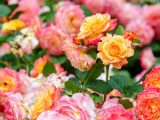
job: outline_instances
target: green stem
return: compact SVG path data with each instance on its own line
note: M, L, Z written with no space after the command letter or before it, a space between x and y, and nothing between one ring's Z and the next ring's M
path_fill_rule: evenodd
M106 67L105 65L106 73L106 83L108 83L109 73L109 65L107 65ZM104 94L104 99L103 104L106 100L106 94Z
M106 83L108 83L109 73L109 65L107 65L106 67L105 65L106 71Z

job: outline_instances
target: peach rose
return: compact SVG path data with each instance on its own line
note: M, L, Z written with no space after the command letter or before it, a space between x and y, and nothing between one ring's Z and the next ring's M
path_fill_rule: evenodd
M80 33L78 35L78 39L80 39L81 41L81 39L86 43L88 43L97 38L104 32L106 32L113 29L116 26L117 22L116 20L111 20L111 16L108 14L96 14L85 18L80 28Z
M152 66L153 65L155 61L155 57L151 48L149 47L144 49L143 50L140 55L140 63L141 67L145 70Z
M160 118L160 112L159 114L160 106L160 93L153 91L145 91L141 93L140 93L137 98L136 103L137 101L136 110L136 114L138 118L138 120L159 120Z
M69 35L74 33L78 33L79 31L80 26L82 22L82 21L84 18L85 17L83 12L78 5L70 4L66 6L63 6L59 9L58 10L55 16L55 23L58 28L59 28L65 33Z
M7 97L6 102L4 108L5 106L5 114L6 120L19 120L26 119L27 117L27 110L24 105L23 97L18 93L14 94L10 93Z
M43 112L38 118L38 120L41 120L46 119L50 120L50 118L54 118L56 120L95 120L96 115L95 112L95 108L93 100L87 95L83 95L82 93L77 93L73 95L72 98L65 96L61 97L61 98L56 104L53 109L54 110Z
M72 38L67 38L69 39L66 39L63 46L63 50L65 53L67 57L70 61L73 67L74 67L80 70L81 71L90 70L92 66L95 62L95 61L91 56L87 54L75 44L72 42Z
M58 28L54 26L50 26L48 27L47 27L43 29L42 28L42 32L39 40L40 42L40 46L44 49L48 48L48 52L51 54L56 55L61 55L63 53L62 48L62 44L63 46L62 42L66 39L66 35Z
M97 118L96 120L134 120L134 116L133 113L126 110L125 109L121 104L118 104L118 100L114 99L109 99L111 100L106 101L103 106L102 108L97 110L97 115L96 119Z
M156 67L158 68L153 68L147 75L145 79L142 83L142 84L144 88L144 89L148 90L149 89L154 89L158 91L160 91L160 78L159 80L160 76L160 67Z
M127 24L126 28L127 30L135 32L137 35L138 39L140 39L142 43L142 45L147 45L151 43L154 37L154 31L152 27L148 24L147 24L145 20L141 19L136 19Z
M32 113L32 119L35 120L40 113L51 108L54 104L56 102L60 99L61 95L61 90L60 88L56 88L53 84L51 86L47 86L44 88L42 90L37 96L35 101L34 104L31 109Z
M21 28L25 27L25 23L23 21L16 19L14 20L13 20L6 22L2 25L2 32L4 33L8 33L18 30L23 29Z
M124 38L124 37L117 35L112 36L111 34L107 34L107 36L101 38L102 42L99 42L98 47L98 49L99 53L97 54L98 58L100 58L103 62L103 64L107 65L112 64L115 68L119 69L124 65L128 63L127 60L127 58L133 56L134 54L134 50L131 45L131 42L127 39Z

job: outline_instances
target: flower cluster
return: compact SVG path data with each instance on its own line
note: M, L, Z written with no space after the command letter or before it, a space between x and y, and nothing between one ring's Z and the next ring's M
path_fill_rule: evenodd
M142 6L130 3L125 0L34 0L7 0L9 1L2 0L0 3L0 91L0 120L160 120L160 78L159 55L160 47L157 40L150 45L154 37L159 38L159 32L160 22L158 10L160 9L159 5Z

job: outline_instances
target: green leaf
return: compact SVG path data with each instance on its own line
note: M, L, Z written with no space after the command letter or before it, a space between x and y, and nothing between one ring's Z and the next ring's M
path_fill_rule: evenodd
M92 15L90 11L85 5L81 5L80 7L83 11L86 17L87 16L91 16Z
M46 77L52 73L55 73L56 71L54 67L54 64L50 62L47 62L45 66L44 67L43 71L43 75Z
M103 97L96 93L92 93L94 94L91 94L91 98L92 98L95 104L96 104L103 100Z
M132 46L137 46L142 43L141 40L137 39L135 39L132 44Z
M139 93L143 91L143 88L141 84L136 84L138 85L134 85L130 87L125 91L127 91L126 94L127 97L133 97L133 98Z
M81 89L81 85L79 81L80 80L74 79L76 78L72 78L68 80L65 84L65 88L66 88L72 91L72 93L78 93Z
M108 94L112 89L107 83L101 80L94 80L92 81L88 83L87 83L85 87L87 88L91 88L90 89L101 94Z
M128 109L133 108L133 103L128 99L119 99L119 101L118 102L123 105L125 109Z
M76 68L75 73L76 77L79 79L84 79L87 74L86 70L85 72L82 72L77 69Z
M90 71L88 71L86 76L83 80L83 82L82 80L83 84L85 84L90 81L92 81L99 77L103 71L104 69L104 65L103 65L101 60L99 58L97 61L93 66Z
M11 11L9 7L3 4L0 4L0 18L8 16Z
M2 43L14 40L14 36L10 34L11 35L8 35L0 36L0 44L2 44Z
M131 84L128 83L130 83L129 79L128 79L125 77L121 75L114 75L110 77L109 84L113 89L117 89L122 93L124 94L125 93L125 89Z
M67 60L66 56L64 55L60 55L62 56L51 56L52 60L54 64L58 63L61 64L65 63Z
M116 35L123 35L125 30L123 29L125 28L121 25L119 25L116 31Z
M87 51L87 54L91 55L92 58L96 59L97 55L97 48L92 48L94 49L89 49L91 50Z

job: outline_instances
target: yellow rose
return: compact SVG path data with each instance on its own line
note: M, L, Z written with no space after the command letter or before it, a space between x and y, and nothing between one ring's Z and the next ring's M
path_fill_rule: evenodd
M8 33L18 30L22 29L25 25L23 21L16 19L14 20L12 20L8 22L5 22L2 26L2 32L4 33Z
M80 33L78 35L78 39L85 39L85 41L89 41L95 39L100 36L103 32L106 32L112 29L116 26L117 22L116 20L111 20L111 16L108 14L95 14L97 15L93 15L89 17L86 17L83 22L80 28Z
M48 86L41 91L37 96L33 106L31 108L32 116L32 120L35 120L40 113L47 110L53 106L56 101L58 101L61 95L61 89L59 88L57 88L53 85L51 86L48 87Z
M112 36L111 34L107 34L107 36L101 38L102 42L99 42L98 47L98 52L99 50L98 57L99 58L103 61L103 64L107 65L112 64L115 68L120 69L121 67L122 66L128 63L127 58L133 56L134 54L134 50L131 45L131 42L123 37L123 36L116 35Z

